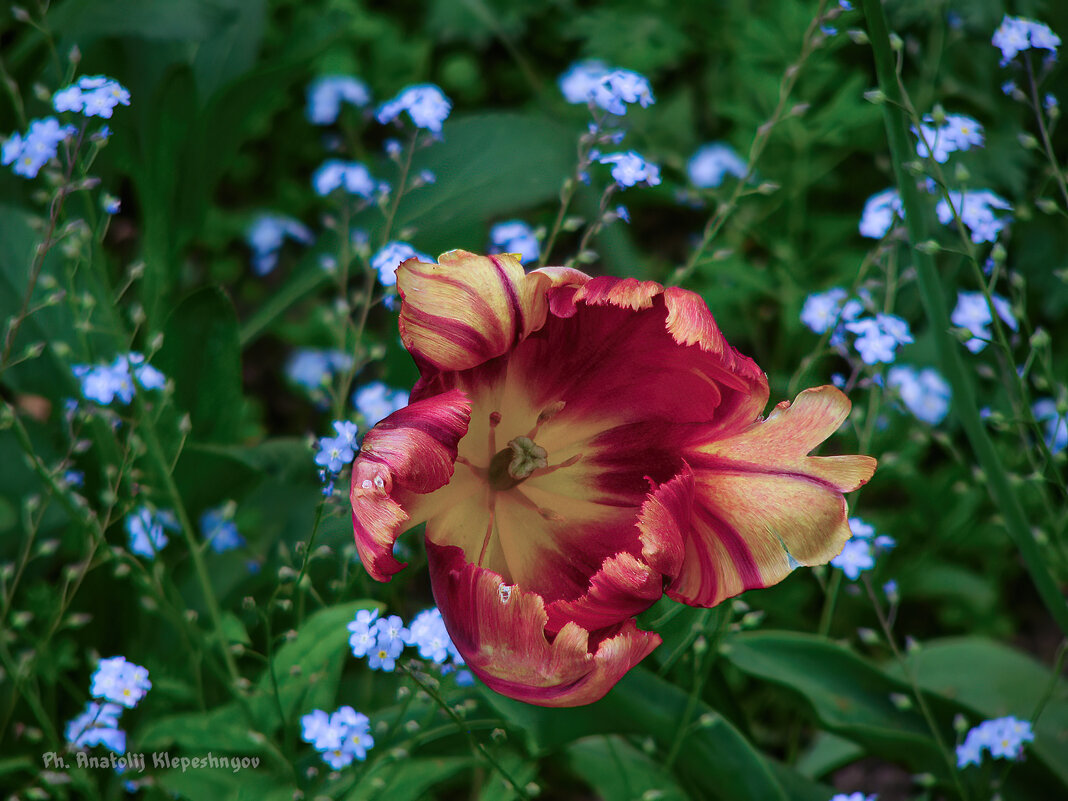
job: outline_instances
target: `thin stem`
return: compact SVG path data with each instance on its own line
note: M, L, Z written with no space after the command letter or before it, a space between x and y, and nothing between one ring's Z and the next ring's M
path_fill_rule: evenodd
M421 689L427 693L452 720L469 741L470 747L476 755L480 755L496 770L519 797L525 801L529 801L530 797L525 788L520 786L517 782L492 754L479 742L463 719L459 717L433 686L426 682L413 670L405 664L398 665Z
M1065 210L1068 211L1068 185L1052 146L1050 135L1041 112L1042 106L1038 94L1037 82L1034 72L1031 58L1025 58L1032 102L1044 150L1055 177L1065 203Z
M864 574L863 581L866 591L871 601L885 638L894 656L901 668L912 690L922 714L947 765L951 777L962 799L968 799L968 794L960 778L952 751L947 745L939 727L920 688L915 674L898 647L889 622L874 591L869 575Z
M738 180L728 200L719 205L704 227L700 243L691 253L685 264L674 271L668 283L671 287L680 285L688 279L696 269L705 251L737 208L739 200L746 194L751 194L748 185L755 172L755 167L769 140L772 131L786 116L786 105L801 72L801 68L815 49L817 34L821 36L819 26L823 18L827 0L821 0L816 12L804 33L801 52L797 61L786 69L780 82L778 102L770 118L758 127L749 151L745 176Z

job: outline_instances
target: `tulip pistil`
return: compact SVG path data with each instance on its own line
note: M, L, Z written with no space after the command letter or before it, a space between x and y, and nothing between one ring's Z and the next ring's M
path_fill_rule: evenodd
M528 437L520 436L510 441L507 447L496 453L490 463L488 471L488 480L492 489L499 491L511 489L533 474L537 470L547 467L547 451Z

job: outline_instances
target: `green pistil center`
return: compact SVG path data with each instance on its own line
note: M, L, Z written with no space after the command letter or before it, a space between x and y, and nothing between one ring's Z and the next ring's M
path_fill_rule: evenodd
M537 470L547 466L547 452L528 437L520 436L510 441L507 447L495 454L489 466L488 472L489 484L495 491L503 491L515 487Z

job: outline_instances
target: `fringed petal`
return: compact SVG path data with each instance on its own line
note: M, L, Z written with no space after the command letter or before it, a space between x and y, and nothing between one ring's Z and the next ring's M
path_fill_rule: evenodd
M849 535L845 494L868 482L877 464L874 458L859 455L816 457L806 455L837 430L848 415L851 405L843 393L830 386L802 391L792 406L782 402L765 420L730 438L705 443L689 456L697 478L694 523L679 576L667 591L672 598L695 605L710 606L748 589L769 586L783 579L795 565L824 564L839 553Z
M550 642L546 634L547 614L541 597L518 586L507 586L496 573L466 562L460 548L427 544L434 596L452 639L470 669L492 689L516 699L541 706L562 707L588 704L600 699L630 669L661 643L658 634L639 631L630 619L618 631L591 644L591 633L572 621L565 625Z
M360 452L353 467L350 493L356 547L366 570L375 580L384 581L405 566L392 557L393 545L401 532L417 522L418 507L427 500L428 495L445 486L453 475L458 443L467 430L471 405L462 391L453 390L412 404L388 416L365 435Z

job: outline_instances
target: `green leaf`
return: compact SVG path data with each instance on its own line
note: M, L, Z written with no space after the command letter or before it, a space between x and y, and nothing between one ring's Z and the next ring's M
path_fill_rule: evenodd
M474 760L469 757L422 757L406 759L402 762L390 763L375 772L375 777L385 783L362 781L345 797L345 801L373 801L377 799L388 799L392 801L423 801L431 789L473 766Z
M927 770L946 776L946 767L918 709L901 709L891 701L891 694L910 695L909 685L891 677L853 652L824 638L793 632L758 631L739 634L729 639L723 656L744 672L790 688L806 698L821 722L827 729L864 745L871 751L891 759L901 759L917 770ZM936 713L950 742L952 711L943 703Z
M648 791L659 791L658 801L685 801L688 797L677 784L670 771L619 736L582 738L566 748L570 768L587 783L603 801L631 801L642 796Z
M505 217L553 198L558 194L563 177L574 169L574 131L542 116L507 113L494 113L450 119L444 142L426 150L417 167L435 172L437 182L405 198L400 208L398 227L415 226L420 231L420 245L435 252L457 247L465 247L480 252L484 247L484 224L491 219Z
M296 638L282 646L274 655L273 668L278 685L278 701L275 700L270 665L264 672L257 685L259 696L254 706L265 733L272 732L281 725L277 708L280 703L287 725L294 725L294 716L298 709L302 714L317 708L334 708L337 689L344 662L349 653L347 624L353 620L358 610L380 608L382 604L371 600L359 600L321 609L309 617L299 629Z
M189 413L192 424L191 439L201 442L234 442L240 439L244 403L241 384L241 355L236 314L228 297L217 287L207 287L188 295L168 318L163 346L155 360L158 367L175 382L175 401L179 408Z
M212 751L248 755L262 753L262 745L252 734L246 715L236 703L230 703L207 712L193 712L156 718L142 725L138 731L136 740L141 751L162 751L177 745L185 755L200 755Z
M202 41L209 38L236 16L236 12L210 0L185 0L178 4L171 0L96 0L92 3L72 3L60 4L48 14L49 27L84 46L91 39L104 36L112 37L125 36L152 39Z
M639 667L630 671L603 700L587 706L567 709L547 709L518 702L484 689L485 697L505 718L524 731L534 751L553 749L593 734L636 734L653 737L665 752L670 748L685 717L689 699L685 692ZM701 718L702 724L687 732L677 761L676 772L712 797L726 801L785 801L786 796L763 757L727 720L699 700L694 706L691 723Z

